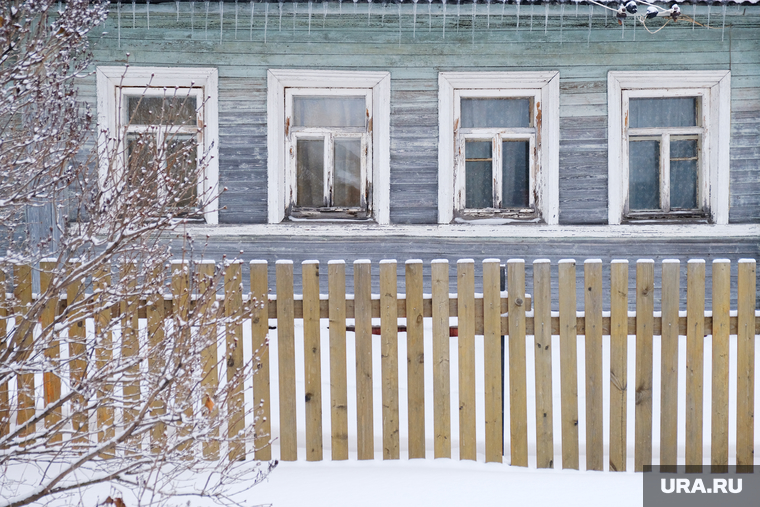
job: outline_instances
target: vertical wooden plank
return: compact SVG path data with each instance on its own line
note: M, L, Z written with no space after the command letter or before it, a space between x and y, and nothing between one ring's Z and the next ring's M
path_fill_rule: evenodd
M554 450L553 426L552 379L551 290L551 263L546 258L533 261L534 313L535 373L536 405L536 436L537 468L553 468Z
M86 329L85 324L86 313L84 306L84 279L76 279L67 288L67 302L69 315L68 319L71 324L68 329L68 343L70 382L72 389L78 390L87 373ZM75 446L85 447L89 444L88 431L88 423L89 415L86 409L87 401L83 394L75 394L71 399L70 409L72 413L72 430L75 434L74 441ZM77 260L73 260L66 266L70 272L81 268L81 263Z
M354 304L355 312L355 326L357 410L357 456L359 460L370 460L374 458L373 411L372 354L371 265L369 260L356 260L354 264L355 300Z
M585 284L584 297L585 323L585 362L586 418L586 469L603 471L603 382L602 365L603 353L602 330L602 261L598 259L589 259L584 262L584 280Z
M399 459L399 403L398 380L398 317L397 288L397 262L393 260L381 260L380 265L380 307L381 329L381 359L383 423L383 459Z
M484 368L485 384L485 422L486 426L485 439L486 462L503 462L502 386L501 381L501 323L500 276L500 261L496 259L485 259L483 263L484 352L485 360Z
M677 458L678 372L679 326L680 274L680 261L673 259L667 259L662 261L662 286L661 307L662 319L661 342L661 387L660 466L672 472L676 472Z
M111 281L111 265L104 265L97 270L93 278L93 290L95 294L95 334L98 339L95 351L97 371L103 371L113 359L113 338L111 328L111 305L108 292ZM110 383L104 383L97 392L99 402L97 411L98 443L112 439L115 435L114 418L114 401L112 397L114 385ZM104 458L113 456L113 452L101 454Z
M688 261L687 270L687 324L686 379L685 462L688 472L701 472L703 456L703 421L704 329L705 291L705 261L693 259Z
M577 335L576 302L576 262L572 259L564 259L559 261L559 310L560 346L561 404L562 451L562 463L563 469L579 469L579 442L578 419L577 374Z
M24 318L32 301L32 266L16 264L14 268L14 290L13 294L16 307L14 308L15 320L14 326L19 337L23 337L20 348L26 353L31 352L33 331L29 329L32 323L26 322ZM22 373L17 376L17 401L18 405L17 418L17 425L23 425L33 417L35 412L35 379L33 373ZM35 432L37 425L32 424L20 435L25 436Z
M731 267L730 261L725 259L717 259L713 261L712 277L712 376L711 455L712 473L728 473L728 441L729 437L728 426L729 402L729 345L730 323L730 289Z
M288 260L278 260L276 264L277 325L279 373L280 436L281 460L286 461L297 461L297 437L295 377L294 313L293 280L293 262Z
M202 261L198 266L198 280L197 289L200 299L198 313L201 317L200 336L206 341L206 345L201 352L201 366L203 373L201 384L205 397L203 401L209 416L213 420L218 417L218 408L214 399L218 390L219 380L218 341L217 322L213 316L213 308L216 298L215 261ZM207 460L218 460L220 456L219 431L217 427L210 432L211 439L204 442L202 448L203 458ZM172 283L173 293L181 293L183 282L180 278L176 283L173 276ZM186 410L187 415L192 417L193 406L189 405ZM178 311L185 312L187 306L180 306ZM190 430L181 428L181 433Z
M332 460L348 460L347 371L346 346L346 298L345 261L341 260L328 261L329 319L330 359L331 412Z
M136 266L130 262L124 262L121 267L120 276L120 286L125 295L121 305L121 357L126 361L132 361L139 353L138 312L139 296L136 292L137 282ZM140 365L136 363L127 370L122 388L125 405L123 412L123 419L125 424L129 424L134 421L137 414L136 408L139 403L141 391L140 382ZM134 445L139 447L139 441L133 440Z
M611 262L610 341L610 440L609 463L610 471L625 471L627 458L627 378L628 306L628 276L629 268L627 260L614 260Z
M10 416L10 403L8 381L0 382L0 437L6 436L9 430ZM0 269L0 336L6 336L7 332L7 320L9 315L8 304L6 297L7 285L5 270ZM0 354L5 353L5 346L0 343Z
M640 472L651 465L652 461L652 390L653 368L653 323L654 279L654 261L649 259L637 260L636 283L636 347L635 434L635 471Z
M738 284L737 291L738 295L737 318L737 452L736 461L737 469L743 472L752 472L754 468L754 408L755 386L755 316L756 294L756 259L739 259L738 264Z
M459 423L460 459L477 460L476 438L476 408L475 369L475 310L474 287L474 259L462 259L457 262L458 320L459 412Z
M271 461L271 448L269 444L271 436L270 391L270 368L269 364L268 325L269 300L268 293L268 266L266 261L258 260L251 260L250 265L250 285L252 297L256 300L251 319L252 349L254 357L255 371L253 378L254 422L255 437L254 442L256 460Z
M423 312L423 264L421 260L407 260L405 265L406 308L407 336L407 370L409 458L425 458L425 414L424 391L424 343Z
M190 336L189 329L182 324L188 321L190 298L190 266L188 261L176 260L170 263L171 288L174 319L174 324L179 329L176 334L177 348L181 357L188 353ZM192 418L193 412L193 405L192 394L186 383L178 382L176 390L176 399L179 406L186 405L184 413ZM192 443L190 437L193 428L189 425L180 423L178 430L179 437L184 440L178 446L178 450L184 453L181 457L185 460L191 460L193 457L190 451ZM157 433L152 441L157 441L162 435ZM206 380L204 376L201 382L203 387ZM203 338L207 336L204 332L200 334ZM216 363L216 355L213 362Z
M322 426L321 369L320 334L319 285L319 262L307 260L302 263L303 306L304 346L305 388L305 421L306 455L307 461L321 461L323 457Z
M242 279L242 266L241 260L227 263L224 278L225 316L227 320L226 327L226 347L227 383L232 386L228 398L228 411L227 432L230 439L229 450L229 461L244 460L246 451L244 435L245 425L244 394L243 374L244 370L242 321L243 317L242 292L243 288Z
M525 322L525 278L524 259L509 259L507 265L507 279L509 295L508 304L509 339L509 371L510 393L510 431L511 465L528 467L527 409L526 351L525 346L526 333Z
M448 261L444 259L436 259L431 262L432 294L433 356L434 435L434 458L451 458L450 374L449 355L450 340L449 311L449 269Z
M164 321L164 302L163 287L164 273L163 266L157 266L153 273L153 280L160 281L159 292L147 295L146 308L148 340L150 351L148 358L148 367L150 375L154 382L158 383L166 364L165 355L162 350L162 344L165 340ZM165 452L166 430L164 423L159 423L152 428L150 437L151 445L151 451L155 454ZM158 397L151 403L151 417L160 417L166 413L165 402ZM180 300L184 306L189 304L185 295L185 301ZM179 301L174 298L174 302Z
M42 311L41 320L41 329L50 337L49 342L44 351L45 358L53 365L60 365L60 346L56 330L52 328L54 324L59 300L57 292L53 292L47 296L48 303ZM43 389L45 405L50 405L59 401L61 394L61 379L54 371L46 370L43 374ZM57 259L41 259L40 264L40 291L43 295L50 289L53 273L57 266ZM45 428L49 429L61 420L63 407L59 407L45 417ZM51 437L51 442L60 442L63 434L57 433Z

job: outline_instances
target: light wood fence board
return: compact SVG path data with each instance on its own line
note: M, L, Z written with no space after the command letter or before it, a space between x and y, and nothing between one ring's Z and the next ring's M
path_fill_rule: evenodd
M303 322L304 337L305 421L306 455L307 461L321 461L323 457L322 422L320 328L319 309L319 261L303 261L302 266L303 302L304 315Z
M382 260L380 264L381 339L381 365L382 389L383 459L399 459L399 398L398 375L398 342L397 291L397 264L395 260Z
M712 315L713 319L712 340L712 403L711 426L711 471L715 473L728 473L729 437L728 423L729 411L725 408L729 407L729 326L731 265L729 260L714 260L712 266Z
M120 274L122 287L130 293L121 304L121 357L130 360L139 354L139 345L138 308L140 304L140 299L135 293L137 289L136 268L132 262L124 262L121 267ZM133 405L140 399L141 393L139 364L136 364L128 369L126 377L122 387L123 395L126 403ZM135 408L124 408L123 413L123 419L126 424L133 422L136 416Z
M525 265L524 260L510 259L507 263L507 286L509 291L513 296L509 298L508 314L509 328L508 346L509 350L509 383L510 399L509 403L510 423L510 441L511 465L527 467L528 463L527 390L525 337L525 308L523 296L525 292Z
M449 352L450 348L449 311L449 266L447 260L432 260L431 265L432 293L433 367L434 425L434 454L436 458L451 458L450 403L450 377Z
M96 336L100 337L95 350L96 366L97 370L101 371L109 365L113 356L113 335L111 329L111 309L108 294L108 290L111 283L111 273L110 266L103 266L96 271L93 280L93 289L100 294L96 299L96 306L94 327ZM97 422L99 443L112 439L115 434L113 397L112 397L114 386L105 382L98 391L97 396L100 402L98 406L96 418ZM113 452L107 452L100 455L105 458L112 456Z
M426 454L425 445L424 359L423 306L423 265L421 260L410 260L405 263L405 282L406 290L405 311L407 326L407 366L409 459L424 458Z
M20 343L21 354L26 354L31 350L32 342L31 337L32 333L28 328L33 324L23 319L32 303L32 266L16 264L14 268L14 289L13 296L15 305L14 312L16 320L14 333L18 336L23 338ZM17 401L18 405L17 416L17 424L22 425L34 417L35 409L35 381L34 374L25 373L17 375ZM25 436L35 432L36 426L33 422L20 435Z
M756 259L740 259L738 263L737 350L737 438L736 465L742 471L752 471L754 467L754 433L755 363L755 335L757 331L752 330L753 318L755 313L756 297Z
M255 301L255 307L252 311L251 325L252 349L254 356L255 373L253 377L254 422L254 436L255 459L265 461L271 460L271 424L269 347L268 340L268 304L269 298L267 262L254 260L250 264L250 282L251 294Z
M346 338L345 311L346 307L345 261L330 261L328 265L328 278L330 309L329 314L330 365L332 460L348 460L348 420Z
M165 339L164 320L165 322L163 286L159 286L154 294L148 295L146 305L148 344L151 349L148 356L149 382L156 386L164 376L163 373L166 366L166 358L161 349ZM150 440L152 453L157 454L165 452L166 434L166 427L164 423L158 423L151 429ZM151 405L151 417L162 417L166 412L165 402L156 396ZM154 270L152 278L163 282L163 266L159 266ZM181 298L178 302L179 307L187 307L188 296L184 294L184 302ZM184 342L187 338L182 338L179 342Z
M704 342L705 264L703 260L690 260L687 265L687 316L686 369L685 461L687 469L691 472L701 472L703 456L703 410Z
M653 336L654 260L638 260L636 270L636 355L635 362L636 366L635 381L635 441L634 470L640 472L652 464L652 395L653 371Z
M203 262L198 265L197 297L202 298L202 307L198 309L201 320L200 336L207 341L207 345L201 351L201 366L203 373L201 384L205 394L203 402L210 418L218 417L219 408L217 404L221 401L212 399L217 392L219 383L218 341L216 331L216 322L208 322L207 319L211 311L216 292L215 266L214 262ZM216 427L211 431L209 440L203 443L202 453L205 460L218 460L220 456L219 431ZM173 292L179 292L181 287L172 279ZM191 404L186 410L188 416L193 416L193 408ZM188 396L184 393L179 394L183 396ZM186 431L182 427L179 431Z
M460 459L477 460L476 438L476 398L475 375L475 338L474 323L475 319L474 298L474 261L470 259L462 259L457 262L458 320L459 410L459 440L460 446L459 455Z
M41 320L41 330L48 330L51 336L49 344L44 351L45 358L53 365L60 365L60 343L58 339L57 332L53 327L55 321L58 304L58 294L52 293L47 296L49 302L42 311ZM52 371L44 371L43 376L43 393L45 405L48 406L59 401L61 394L61 378ZM49 290L54 271L57 266L56 260L44 260L40 261L40 293L45 294ZM57 407L45 419L45 429L53 428L62 418L62 407ZM51 437L51 442L60 442L63 434L57 433Z
M354 262L355 302L356 311L355 320L356 374L357 410L357 457L361 460L370 460L374 458L373 407L372 338L371 287L371 263L366 260L358 260Z
M277 328L278 354L280 432L280 458L284 461L297 461L297 430L296 407L294 322L293 305L293 266L292 261L281 261L276 262L276 293L278 297Z
M586 470L604 470L603 441L604 432L603 419L603 381L602 366L603 352L602 329L602 260L593 259L584 261L584 271L585 347L586 430Z
M551 302L551 263L547 260L536 260L533 264L534 290L535 303L534 308L534 316L535 328L534 332L535 352L536 429L536 440L537 468L554 468L554 450L553 424L552 371Z
M559 314L561 397L562 458L563 469L579 469L579 441L578 416L577 371L576 282L575 260L559 260Z
M628 372L627 368L628 328L628 286L629 266L627 260L613 260L610 269L611 282L610 323L610 415L609 471L626 471L627 453L627 399L628 395L627 386Z
M486 462L503 462L502 392L501 379L501 346L500 289L499 285L500 275L500 264L498 259L485 259L483 263L484 352L485 360L484 368L485 384L485 446Z
M680 267L680 261L671 259L662 261L662 286L661 309L662 320L661 331L661 386L660 465L674 472L677 464L678 377L679 359L678 355L679 341L678 321L679 317Z

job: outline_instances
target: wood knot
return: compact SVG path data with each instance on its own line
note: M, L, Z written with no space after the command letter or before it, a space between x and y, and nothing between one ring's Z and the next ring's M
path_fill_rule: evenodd
M227 366L230 367L234 367L235 363L234 358L231 356L229 356L227 360Z
M515 302L516 306L522 306L523 304L523 299L519 298L517 298Z

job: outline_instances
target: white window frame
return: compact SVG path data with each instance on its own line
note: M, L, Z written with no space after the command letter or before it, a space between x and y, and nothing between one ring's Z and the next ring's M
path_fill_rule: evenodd
M698 203L714 224L724 225L728 223L729 207L730 157L729 153L730 133L730 71L657 71L649 72L609 71L608 76L608 198L609 202L608 219L610 225L620 225L628 216L628 192L629 182L628 163L629 135L627 111L630 98L643 98L700 97L700 102L698 127L681 129L657 129L670 130L669 135L676 135L682 130L684 135L699 135L700 157L697 194ZM638 135L644 133L645 129L636 129L630 133ZM663 213L668 214L667 204L663 199ZM679 216L675 213L671 219L678 222ZM668 150L669 146L661 146L661 150ZM669 179L660 185L669 185ZM661 174L662 181L668 174Z
M372 191L370 213L377 224L389 224L390 217L390 72L336 71L288 69L269 69L268 74L267 124L268 176L268 223L279 223L286 219L286 210L295 198L296 187L294 151L290 149L295 141L291 135L287 95L292 88L299 95L341 94L356 95L361 91L371 95L371 116L368 121L368 139L372 142L367 142L366 185L371 185ZM335 219L336 223L346 219Z
M178 88L177 97L195 95L202 106L202 115L198 115L203 129L198 149L200 154L206 154L205 174L198 180L198 194L209 202L202 211L206 224L218 224L218 180L219 176L218 153L218 71L213 68L130 67L98 67L96 72L98 119L99 133L105 131L107 142L100 145L99 183L104 186L109 170L109 163L107 155L113 148L117 137L126 142L126 133L122 132L117 136L125 124L126 106L125 96L129 94L152 96L173 94ZM168 127L167 132L177 130ZM182 89L190 92L183 95ZM123 145L122 151L126 151Z
M535 207L536 215L542 222L551 225L558 225L559 202L559 71L546 71L542 72L443 72L439 74L439 162L438 222L445 225L454 221L457 213L464 208L464 138L483 138L476 133L460 134L460 118L461 98L477 97L510 98L524 97L532 99L535 133L519 132L515 129L488 129L488 137L494 134L510 139L535 138L531 151L530 204ZM468 220L469 223L478 224L478 220ZM500 143L495 152L501 148Z

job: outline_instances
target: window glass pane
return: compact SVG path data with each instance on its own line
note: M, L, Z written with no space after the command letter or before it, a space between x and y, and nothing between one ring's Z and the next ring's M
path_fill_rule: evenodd
M304 127L365 127L366 107L366 97L293 97L293 126Z
M318 207L325 206L323 189L324 175L324 140L307 140L299 139L297 142L297 205L304 207Z
M194 125L196 121L196 97L171 97L127 96L127 102L129 122L133 125Z
M502 208L529 207L529 141L503 141L502 146Z
M531 98L462 98L461 103L461 119L463 128L508 128L531 127Z
M157 199L158 179L158 171L154 161L157 155L156 140L154 135L143 133L141 134L128 134L126 139L127 157L125 180L127 189L138 192L137 204L143 207L152 203Z
M687 139L685 140L671 140L670 185L670 203L671 209L697 209L697 190L698 180L697 176L698 156L697 139Z
M660 127L684 127L697 125L697 97L687 97L683 98L643 98L629 99L629 128Z
M174 197L174 206L182 208L191 208L197 205L197 143L196 136L184 135L175 135L166 140L166 165L169 178L168 188L177 193Z
M334 206L345 207L361 207L361 139L335 139L334 144L334 185L333 196Z
M491 141L466 141L465 148L465 155L466 159L465 170L465 208L489 208L493 207L493 181L491 151L492 144Z
M629 210L655 210L660 209L660 193L659 189L660 167L660 142L655 140L637 141L632 140L629 144Z

